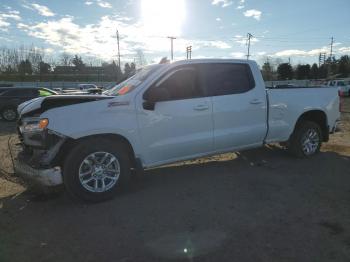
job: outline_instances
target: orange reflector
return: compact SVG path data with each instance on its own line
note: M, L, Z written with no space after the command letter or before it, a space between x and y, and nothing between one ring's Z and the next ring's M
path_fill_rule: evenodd
M42 129L46 128L49 123L49 120L47 119L41 119L39 123L39 128Z
M131 86L125 86L121 88L118 92L119 95L123 95L129 92L131 88L129 87Z

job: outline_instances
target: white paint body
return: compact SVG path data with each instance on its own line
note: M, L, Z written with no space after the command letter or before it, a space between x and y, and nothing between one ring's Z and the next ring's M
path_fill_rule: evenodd
M115 134L125 137L131 144L137 158L141 160L144 168L148 168L182 160L219 153L259 147L266 143L287 141L293 131L298 118L305 112L312 110L322 110L326 115L329 128L332 131L340 115L338 110L339 100L336 88L307 88L266 90L259 68L255 62L243 60L192 60L190 61L181 61L166 65L151 75L134 90L127 94L109 99L54 108L43 113L41 117L50 119L48 128L71 138L77 139L92 135L105 134ZM246 93L221 96L196 98L183 100L157 102L153 111L143 109L143 94L151 85L162 78L166 72L176 67L196 63L241 63L248 64L252 71L255 81L255 87ZM43 99L39 98L30 105L26 107L24 112L40 106ZM124 102L119 106L110 106L110 102Z

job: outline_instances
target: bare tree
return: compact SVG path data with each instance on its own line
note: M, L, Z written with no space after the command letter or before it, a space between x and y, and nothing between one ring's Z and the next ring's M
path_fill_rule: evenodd
M63 52L60 56L59 64L63 66L70 66L72 63L72 59L71 55L67 54L69 53Z
M136 54L135 63L136 64L138 68L145 66L147 63L143 50L139 49Z

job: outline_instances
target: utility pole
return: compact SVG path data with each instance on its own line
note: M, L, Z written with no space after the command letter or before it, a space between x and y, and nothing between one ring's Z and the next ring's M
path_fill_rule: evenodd
M171 41L171 59L173 62L173 40L177 38L176 37L168 36L167 39L168 37Z
M330 62L332 62L333 54L333 47L334 39L335 38L331 37L330 50Z
M325 63L326 59L326 53L320 53L319 56L319 67Z
M116 34L117 34L117 38L118 52L118 63L119 69L121 65L120 62L120 52L119 37L119 32L117 29Z
M191 59L192 47L193 46L188 46L187 48L186 46L186 51L187 59Z
M248 49L247 56L247 60L249 60L250 54L250 50L251 38L254 37L251 33L248 33L247 36L247 43Z

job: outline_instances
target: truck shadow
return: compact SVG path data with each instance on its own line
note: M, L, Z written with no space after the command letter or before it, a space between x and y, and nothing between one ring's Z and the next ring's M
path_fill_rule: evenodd
M271 246L279 247L284 257L295 257L299 253L298 261L307 260L306 257L322 257L324 251L321 247L331 247L335 237L342 239L350 239L346 230L350 225L348 218L349 190L350 178L349 173L350 157L333 152L323 152L309 159L296 159L291 157L283 150L277 146L269 146L263 148L186 162L146 171L142 180L134 184L130 191L121 194L111 201L91 205L74 201L64 193L39 197L28 193L0 198L0 215L1 239L5 240L2 250L4 259L15 255L16 261L33 260L39 255L44 258L53 258L51 254L59 254L68 259L74 257L74 261L83 261L87 256L91 260L111 261L130 257L129 261L145 261L144 257L163 258L189 258L174 252L184 243L197 244L191 256L214 256L207 261L219 260L222 254L229 252L231 257L238 256L242 262L251 256L251 250L271 258L274 254L265 245L267 240ZM345 244L340 244L336 254L341 254ZM297 250L310 250L307 254ZM208 238L203 242L203 237ZM19 249L23 251L15 253Z
M276 145L268 145L262 148L249 150L241 152L223 154L210 157L181 162L144 171L144 175L140 178L133 180L131 186L128 190L121 193L117 198L122 198L161 187L165 185L180 186L184 185L195 186L198 181L196 180L211 179L216 180L224 178L245 175L254 177L258 175L262 176L266 175L266 179L273 175L280 175L282 178L284 174L293 173L298 177L306 176L315 173L320 174L324 178L328 176L342 176L349 173L350 157L333 152L321 152L317 155L313 157L304 159L298 159L290 156L286 150ZM34 188L23 194L34 201L43 201L61 198L70 201L68 196L62 197L63 186L50 191L36 192ZM6 198L0 199L0 201L6 202ZM74 203L81 204L73 200ZM9 197L7 200L13 198Z

